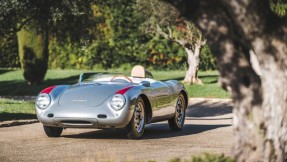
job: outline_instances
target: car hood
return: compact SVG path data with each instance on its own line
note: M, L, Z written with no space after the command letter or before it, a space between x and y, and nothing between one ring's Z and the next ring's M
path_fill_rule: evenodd
M72 86L64 91L61 96L59 100L59 106L96 106L100 105L108 98L114 94L119 90L126 87L127 85L107 84L90 84L88 85L80 85Z

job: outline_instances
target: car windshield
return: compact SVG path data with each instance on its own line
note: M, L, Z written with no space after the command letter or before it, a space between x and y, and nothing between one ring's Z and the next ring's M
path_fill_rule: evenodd
M111 79L115 76L120 75L122 74L116 73L84 73L80 75L79 83L91 83L98 82L111 81Z
M150 78L132 77L124 74L118 73L106 73L108 72L100 73L96 73L90 72L92 73L85 73L81 74L79 80L78 84L90 84L97 83L101 82L101 83L105 82L109 82L109 85L111 82L118 83L130 83L139 84L143 81L147 81L151 83L155 82L155 80Z

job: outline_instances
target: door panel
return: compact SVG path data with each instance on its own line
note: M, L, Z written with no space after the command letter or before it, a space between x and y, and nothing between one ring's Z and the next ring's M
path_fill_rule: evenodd
M169 119L174 114L175 110L174 105L171 104L171 90L168 86L161 82L154 82L156 83L152 83L151 86L153 89L156 100L156 107L153 108L153 118L152 122L154 122Z

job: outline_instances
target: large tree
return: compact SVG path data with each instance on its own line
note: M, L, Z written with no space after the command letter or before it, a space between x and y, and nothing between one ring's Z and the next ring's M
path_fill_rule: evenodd
M287 17L283 16L285 11L279 15L273 12L268 0L178 0L170 2L180 9L181 13L195 23L198 28L202 31L212 52L216 56L221 76L221 84L225 88L232 94L234 105L233 119L234 131L236 139L233 150L234 155L238 161L272 161L281 162L287 160L287 56ZM262 72L260 77L255 73L250 60L250 51L254 52L258 59Z
M187 56L188 69L185 76L184 81L185 83L194 84L194 83L198 84L202 83L197 74L198 72L198 68L200 61L200 53L203 46L205 45L206 41L202 36L202 33L189 21L184 18L180 17L179 11L174 7L170 4L162 1L146 0L137 0L137 9L140 16L144 17L144 22L141 26L146 33L154 33L159 34L166 39L179 44L186 52Z
M88 20L89 16L92 12L90 6L93 0L84 0L86 1L78 0L61 0L57 1L51 0L2 0L0 4L0 33L3 37L11 35L11 33L17 33L18 40L18 44L21 66L24 70L24 77L28 84L40 84L43 80L47 70L49 38L50 33L58 36L56 37L67 39L68 34L70 39L79 39L80 36L84 34L85 27L91 23Z

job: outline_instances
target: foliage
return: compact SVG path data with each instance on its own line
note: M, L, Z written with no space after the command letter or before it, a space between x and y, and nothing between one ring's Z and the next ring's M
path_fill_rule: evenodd
M58 69L56 68L65 69L92 69L94 63L93 61L95 56L91 52L80 45L76 43L68 42L68 41L64 43L62 42L57 42L56 40L52 40L50 44L49 53L50 54L49 61L49 67L53 69Z
M0 7L0 34L6 37L13 34L18 33L19 47L19 51L21 66L24 70L24 76L28 83L29 84L41 84L47 70L48 53L49 33L53 33L60 40L69 36L71 40L79 41L83 35L87 34L87 27L94 22L89 20L91 13L90 4L93 2L88 0L87 1L75 0L71 1L65 0L58 1L48 0L31 1L27 0L16 0L12 1L8 0L2 0Z
M215 59L210 50L208 46L209 45L205 45L201 50L200 58L199 69L202 70L213 70L217 69L216 63Z
M218 155L206 153L202 156L196 157L196 156L192 158L192 162L235 162L235 160L222 154L220 155Z
M150 40L147 44L147 49L146 58L144 61L144 65L148 67L153 67L151 68L161 70L176 69L185 69L184 65L185 65L186 60L186 56L185 51L176 44L174 44L166 39L160 38L156 35L154 38Z
M70 2L63 0L53 4L49 1L30 2L26 1L8 1L0 5L4 9L0 12L2 16L0 28L1 33L7 33L17 30L21 23L16 23L22 17L28 18L29 13L35 12L38 16L41 12L43 6L45 10L49 10L46 15L47 21L49 28L49 68L56 69L78 69L117 68L123 66L131 67L134 65L139 64L156 69L185 69L187 65L185 51L176 44L171 43L162 38L157 35L147 35L143 33L140 27L146 17L141 16L135 8L137 4L135 0L130 1L126 0L117 1L109 0L98 0L90 6L87 4L93 1L80 2L75 0ZM19 67L20 60L16 53L18 50L16 37L8 40L12 43L5 44L5 48L1 48L0 56L6 56L1 59L1 67ZM32 10L22 16L9 20L4 16L11 17L16 10L21 9L20 13L24 12L21 7L27 8L28 3L31 6ZM31 28L39 24L39 20L34 23L30 20L24 24L26 24L25 28ZM211 69L209 63L207 68L204 64L200 66L204 69ZM212 57L203 57L209 59L212 61ZM78 8L74 9L75 3ZM16 6L8 8L12 5ZM0 42L3 42L1 37ZM205 54L204 49L202 54ZM3 40L7 38L3 37Z
M197 156L193 156L191 160L184 160L184 162L235 162L235 160L230 157L224 155L224 154L219 155L215 154L205 153L203 155ZM173 159L168 162L181 162L181 159L179 158L175 158L177 159Z
M16 34L12 34L6 37L1 37L0 40L0 67L3 68L11 68L20 67L19 55L18 54L18 49L17 45L18 45L17 41L17 37Z
M200 84L203 82L198 78L197 73L199 68L200 58L200 52L202 48L206 43L206 39L204 39L200 31L188 20L181 17L178 10L176 9L170 4L163 1L143 0L138 2L138 10L141 11L142 16L145 17L145 21L142 26L144 29L144 31L159 34L163 37L168 40L176 43L182 47L186 51L188 70L187 68L185 77L183 81L187 83L194 84Z
M42 28L43 24L48 25L51 32L57 34L64 36L69 32L71 37L76 37L80 35L70 34L75 33L82 34L83 29L85 30L86 28L79 28L81 24L85 27L90 24L87 20L88 16L91 12L90 7L92 0L88 0L84 1L80 0L71 0L73 1L65 0L56 1L52 0L39 0L35 1L27 0L2 0L0 6L0 34L4 36L11 33L16 33L24 27L34 27L39 29Z
M271 9L273 12L280 16L285 16L286 14L287 6L287 2L284 0L269 0Z
M102 7L107 9L103 12L106 16L106 24L109 28L110 32L110 36L104 44L101 44L100 48L98 48L97 53L104 54L105 58L101 58L106 61L102 65L108 68L120 66L123 63L131 62L129 63L137 62L144 57L145 49L144 49L147 39L144 35L139 33L138 26L139 22L140 24L141 18L135 16L135 10L133 9L134 1L126 0L116 1L110 0L108 1L102 1L97 3Z

